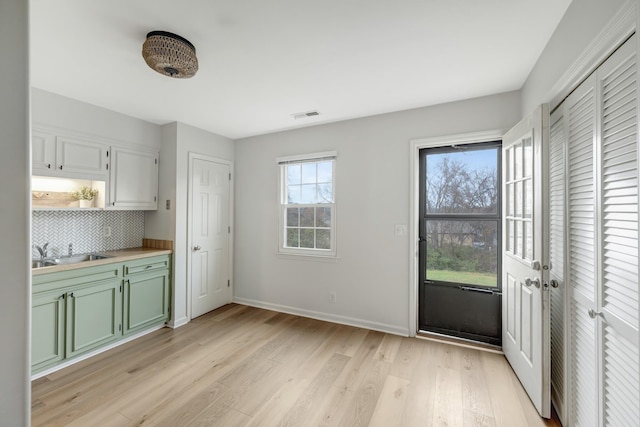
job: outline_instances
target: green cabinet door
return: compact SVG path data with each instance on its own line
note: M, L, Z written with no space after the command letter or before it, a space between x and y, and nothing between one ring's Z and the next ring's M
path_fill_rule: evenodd
M64 359L65 326L64 320L65 312L65 293L48 293L34 296L32 302L32 371L33 373L54 365Z
M151 267L145 270L144 266L130 266L124 270L133 271L140 267L139 271L150 271L146 273L131 274L125 277L123 301L124 313L123 319L124 323L123 334L128 334L145 329L150 326L161 324L168 320L170 303L169 299L170 289L169 271L166 267L161 269L155 269ZM153 266L159 265L153 261L146 265Z
M111 279L82 288L68 292L66 298L66 358L71 357L91 350L116 340L122 335L121 328L122 311L121 284L121 279Z

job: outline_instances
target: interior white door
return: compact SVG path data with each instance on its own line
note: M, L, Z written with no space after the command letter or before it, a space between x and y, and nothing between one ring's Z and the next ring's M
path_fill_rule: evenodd
M191 317L194 318L231 302L231 294L229 268L229 255L230 169L230 165L192 157L190 179L191 188L190 207L191 251L190 257L191 299Z
M550 418L550 320L548 283L547 222L546 195L545 183L549 115L548 106L543 105L511 129L503 138L503 193L505 200L503 204L503 255L502 344L505 355L541 416Z

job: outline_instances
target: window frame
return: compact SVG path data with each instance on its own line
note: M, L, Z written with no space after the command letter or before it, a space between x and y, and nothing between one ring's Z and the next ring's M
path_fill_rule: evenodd
M307 154L282 157L278 157L276 161L278 168L278 248L277 253L280 255L290 255L323 258L328 259L337 258L336 219L336 185L337 151L329 151ZM288 203L287 196L288 183L286 174L287 166L294 164L313 163L324 162L322 161L332 161L332 176L331 174L332 199L332 203ZM330 226L325 228L330 232L329 244L330 249L290 247L286 246L287 226L287 217L286 208L296 206L300 208L310 207L317 208L330 208L331 212L331 219ZM325 229L314 224L313 229Z
M496 166L498 189L497 209L495 213L428 213L426 207L427 192L426 183L419 180L418 228L419 241L426 244L426 223L430 221L465 221L469 222L480 221L495 222L498 237L497 242L497 266L496 286L486 286L461 282L453 282L427 279L427 257L418 256L419 272L422 271L424 275L423 284L453 287L463 287L489 290L498 293L502 292L502 239L504 230L502 230L502 205L503 201L502 174L502 140L497 138L485 141L446 146L423 147L418 151L419 167L426 169L426 159L429 154L439 154L454 153L459 150L470 151L477 151L495 148L497 153Z

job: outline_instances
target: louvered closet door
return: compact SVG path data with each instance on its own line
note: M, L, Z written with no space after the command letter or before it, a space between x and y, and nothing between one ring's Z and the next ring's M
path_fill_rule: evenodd
M570 344L571 349L569 358L571 399L570 406L570 425L585 427L598 425L598 369L597 346L597 324L589 317L588 312L596 308L597 263L596 259L596 190L595 186L596 118L596 101L595 76L592 76L568 97L564 105L567 134L569 166L568 165L567 194L568 225L567 232L567 262L569 267L567 273L569 302Z
M635 36L619 49L597 71L598 83L601 94L601 207L602 223L600 233L602 237L601 272L602 283L597 312L597 318L601 332L603 365L602 379L604 408L602 414L605 426L640 426L639 359L638 326L639 322L638 253L638 90Z
M636 36L633 36L568 97L554 113L551 132L550 198L552 231L551 240L553 254L554 226L562 215L556 208L554 190L562 180L556 163L561 155L553 140L561 145L563 130L566 137L566 225L565 229L566 255L564 269L566 284L568 334L565 345L568 376L553 374L554 390L560 395L563 386L566 404L565 423L572 426L640 426L639 284L638 205L638 93ZM552 289L552 329L559 340L559 322L564 318L553 309L561 301L554 297ZM553 257L551 276L563 273ZM563 351L554 346L554 352Z
M561 421L565 424L565 378L566 374L565 353L565 323L564 319L565 303L564 263L565 213L565 163L566 133L564 115L564 109L558 109L551 115L550 126L549 178L549 255L551 268L549 277L553 285L550 289L551 323L550 331L551 337L551 388L552 400Z

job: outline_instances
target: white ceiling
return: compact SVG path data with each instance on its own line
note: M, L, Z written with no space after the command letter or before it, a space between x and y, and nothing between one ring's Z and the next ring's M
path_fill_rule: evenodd
M431 105L520 89L571 0L128 0L93 1L81 0L31 0L31 79L35 87L103 107L158 124L178 121L235 139L275 131ZM201 70L191 79L172 79L150 70L140 55L147 31L162 30L178 33L195 44ZM294 120L291 114L319 110L319 117Z

